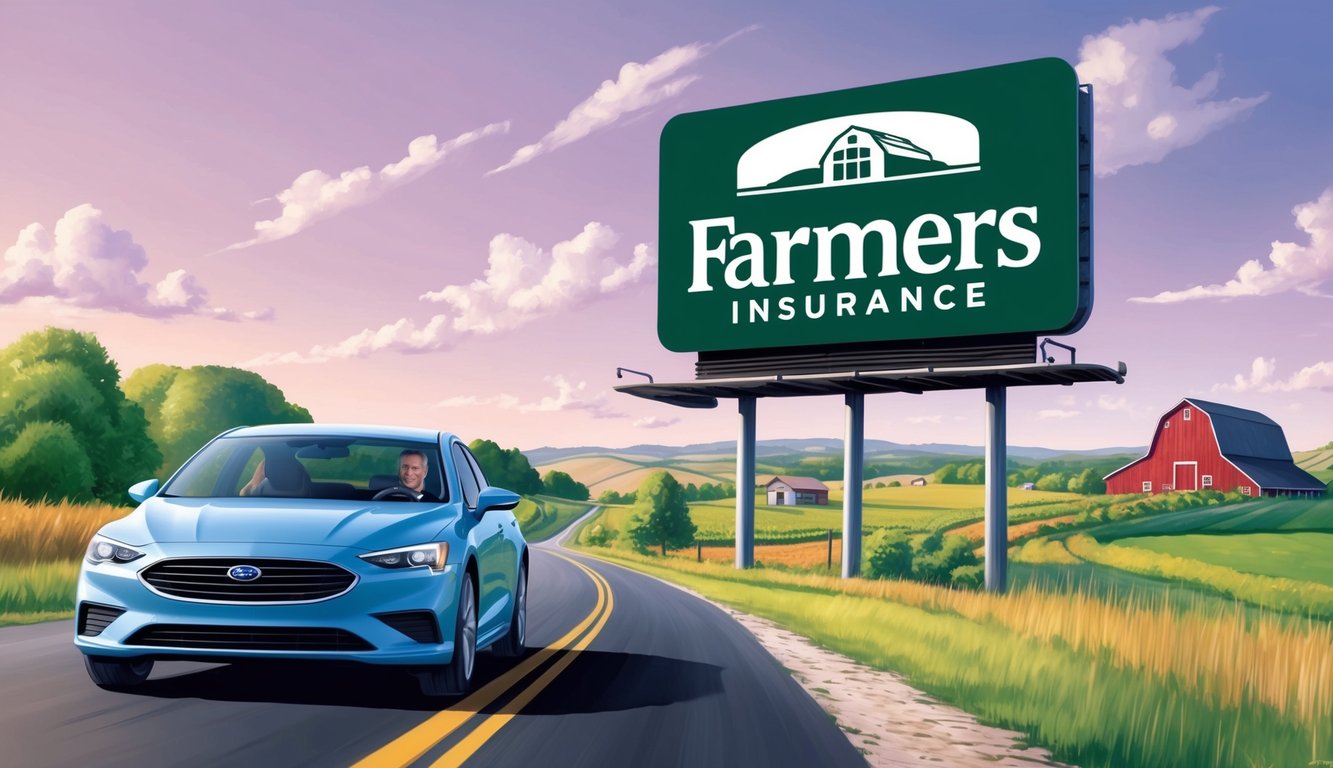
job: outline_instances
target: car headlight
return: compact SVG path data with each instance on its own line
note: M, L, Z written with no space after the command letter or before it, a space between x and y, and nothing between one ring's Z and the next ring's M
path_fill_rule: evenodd
M95 535L89 544L86 554L88 562L98 564L106 562L127 563L142 557L146 554L99 535Z
M440 542L428 544L398 548L359 555L361 559L384 568L395 569L419 567L428 567L433 571L439 571L444 568L448 552L448 544Z

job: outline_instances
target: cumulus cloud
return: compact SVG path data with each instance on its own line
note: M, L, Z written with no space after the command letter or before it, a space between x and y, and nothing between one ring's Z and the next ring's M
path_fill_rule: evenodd
M645 109L678 94L698 79L697 75L677 75L684 69L736 37L758 28L752 25L714 43L694 43L669 49L644 64L631 61L622 66L617 79L604 81L592 96L579 104L547 134L536 142L519 148L507 163L492 170L487 175L498 173L523 165L541 155L579 140L618 121L624 115Z
M1230 391L1287 392L1314 389L1333 392L1333 361L1319 362L1301 369L1287 379L1278 379L1276 360L1259 357L1253 361L1249 374L1237 374L1232 382L1213 386L1213 391Z
M1060 420L1072 418L1080 415L1080 411L1057 409L1043 409L1038 412L1038 418L1045 420Z
M513 395L504 393L486 396L460 396L448 398L435 404L437 408L451 408L485 406L528 413L541 412L545 413L583 411L598 419L615 418L625 418L626 414L617 411L607 404L607 392L603 391L589 395L586 381L572 383L562 375L544 377L544 381L555 387L555 394L544 396L534 401L525 401Z
M1223 125L1249 112L1269 95L1210 101L1222 76L1220 66L1209 71L1189 88L1176 84L1174 67L1164 54L1199 38L1208 19L1220 9L1210 6L1188 13L1168 15L1160 19L1143 19L1111 27L1098 35L1085 37L1079 51L1080 60L1076 68L1082 82L1093 85L1095 124L1095 173L1104 177L1128 166L1160 162L1169 152L1192 145Z
M1100 395L1097 401L1097 406L1102 410L1114 412L1122 411L1129 412L1135 410L1126 397L1116 397L1108 395Z
M1234 277L1225 283L1195 286L1180 291L1165 291L1150 297L1134 297L1130 301L1144 303L1172 303L1197 299L1271 295L1291 291L1318 297L1327 297L1321 286L1333 276L1333 188L1328 188L1317 200L1296 206L1293 211L1297 227L1308 235L1308 244L1273 241L1266 265L1258 259L1251 259L1238 268Z
M509 122L493 123L442 142L433 134L418 137L409 142L407 156L374 172L367 165L345 171L335 177L321 170L311 170L300 174L288 188L258 202L274 199L283 206L277 218L255 222L255 237L223 248L218 253L240 249L293 236L316 222L330 217L350 208L371 202L386 191L415 179L441 163L449 153L485 137L508 131Z
M0 305L29 299L46 300L83 308L129 313L149 317L165 317L179 315L202 315L227 320L271 318L272 309L241 313L207 304L207 293L195 277L184 270L174 270L156 283L144 282L139 276L149 262L145 251L128 230L117 230L106 222L102 211L87 203L66 211L50 231L39 222L21 229L14 244L6 249L0 267Z
M407 318L360 332L337 343L315 346L308 352L269 353L242 364L248 366L296 363L316 363L336 359L359 357L386 350L415 353L444 349L468 336L509 331L555 313L583 305L632 284L656 263L655 251L647 244L636 245L628 262L616 257L616 248L621 237L608 226L592 221L575 237L556 244L549 252L516 235L497 234L490 243L488 266L482 277L469 283L452 285L420 295L422 301L445 304L445 311L434 315L424 325Z
M638 419L633 422L634 427L649 429L658 429L672 426L680 422L680 417L661 417L651 416Z

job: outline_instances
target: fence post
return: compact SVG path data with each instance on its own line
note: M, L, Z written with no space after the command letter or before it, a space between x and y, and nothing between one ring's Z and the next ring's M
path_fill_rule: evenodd
M833 542L833 530L829 528L827 535L827 569L831 571L832 564Z
M697 558L697 562L702 563L702 546L700 541L696 540Z

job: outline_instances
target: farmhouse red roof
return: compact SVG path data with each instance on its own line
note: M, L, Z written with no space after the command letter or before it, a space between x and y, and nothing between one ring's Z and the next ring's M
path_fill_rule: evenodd
M808 491L828 491L827 486L817 479L810 477L788 476L776 476L766 485L771 485L775 482L782 481L795 490Z

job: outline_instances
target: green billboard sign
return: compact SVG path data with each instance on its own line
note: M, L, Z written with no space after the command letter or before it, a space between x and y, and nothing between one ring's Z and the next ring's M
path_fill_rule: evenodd
M1091 305L1090 269L1080 263L1080 217L1079 90L1075 71L1061 59L1041 59L945 75L679 115L668 122L661 136L658 335L671 351L714 351L1003 335L1071 332L1081 325Z

